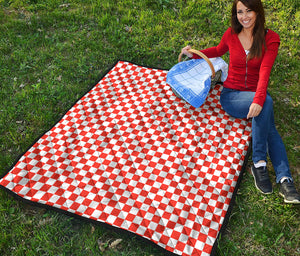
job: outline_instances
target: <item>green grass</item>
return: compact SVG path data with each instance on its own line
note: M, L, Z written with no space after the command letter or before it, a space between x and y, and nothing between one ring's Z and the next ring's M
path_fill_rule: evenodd
M168 69L175 65L181 48L188 43L199 49L217 44L229 24L229 14L232 0L184 0L122 0L71 1L49 0L24 0L8 1L0 0L0 152L0 175L5 173L18 157L22 153L42 134L53 126L63 115L97 80L118 58L142 65ZM1 189L0 194L0 255L164 255L157 248L135 237L117 233L108 229L52 211L33 207L14 199ZM246 171L227 228L219 243L218 255L300 255L300 211L299 207L284 204L278 194L278 188L273 181L276 190L269 196L264 196L258 193L254 186L252 176ZM281 35L281 48L271 76L270 91L275 103L275 115L278 129L286 145L293 176L297 187L300 188L300 113L299 60L300 8L296 0L263 0L266 8L268 26ZM122 242L114 248L109 248L110 243L121 237ZM99 244L106 248L105 252L100 251Z

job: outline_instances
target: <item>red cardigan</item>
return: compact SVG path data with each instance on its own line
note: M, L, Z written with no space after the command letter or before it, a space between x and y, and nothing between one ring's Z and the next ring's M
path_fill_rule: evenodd
M224 87L243 91L252 91L256 92L253 102L263 106L266 96L270 73L278 52L280 41L279 35L269 29L265 37L267 51L263 46L262 58L254 58L247 61L245 51L236 33L229 27L224 34L218 46L209 48L201 51L209 58L219 57L223 55L229 50L230 55L228 77L224 83ZM192 58L200 58L198 55L194 54Z

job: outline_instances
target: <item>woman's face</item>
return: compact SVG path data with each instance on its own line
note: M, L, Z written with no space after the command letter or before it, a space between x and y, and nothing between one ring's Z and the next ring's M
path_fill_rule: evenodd
M253 11L247 7L240 1L237 4L236 9L237 7L237 18L240 23L243 27L245 29L253 29L255 25L256 19L257 14Z

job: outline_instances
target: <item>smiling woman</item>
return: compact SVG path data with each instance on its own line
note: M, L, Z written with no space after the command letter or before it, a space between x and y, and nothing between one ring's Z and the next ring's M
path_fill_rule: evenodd
M273 31L266 29L264 10L261 0L234 0L231 13L231 21L232 27L227 29L222 38L218 46L210 48L200 51L210 58L219 57L230 51L230 58L228 76L224 83L224 87L220 99L222 106L227 113L237 118L252 118L252 137L253 165L251 169L254 179L255 185L260 192L264 194L271 194L273 191L272 184L269 178L269 173L267 169L267 158L269 153L276 175L276 182L280 184L280 195L284 197L284 202L289 203L300 204L300 196L294 186L291 174L285 147L281 138L275 127L273 108L273 101L267 91L271 70L277 56L280 40L279 35ZM182 48L182 53L193 58L200 58L198 55L189 53L190 46Z
M245 1L235 0L232 8L231 19L231 24L233 29L238 35L241 42L245 49L249 51L248 59L255 57L260 57L262 54L262 47L265 46L265 15L263 6L261 1L253 0L249 1Z

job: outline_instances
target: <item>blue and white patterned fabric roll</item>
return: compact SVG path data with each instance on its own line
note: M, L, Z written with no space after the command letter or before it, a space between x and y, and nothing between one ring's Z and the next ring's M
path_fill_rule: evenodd
M181 62L172 67L169 71L167 75L167 82L176 93L182 98L194 107L197 108L201 106L204 102L210 89L211 85L211 78L212 72L207 62L203 59L194 59L182 62ZM228 74L228 65L222 58L218 57L209 59L212 63L216 72L220 70L222 71L221 80L223 83L226 79Z

